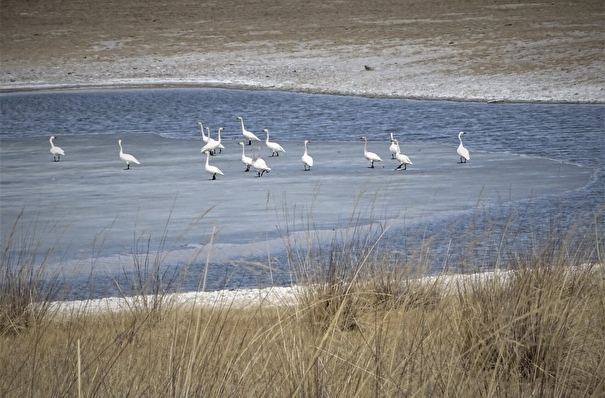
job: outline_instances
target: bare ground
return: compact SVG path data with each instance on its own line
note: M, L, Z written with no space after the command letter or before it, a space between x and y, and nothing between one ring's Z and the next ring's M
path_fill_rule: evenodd
M327 93L423 98L520 101L585 102L605 103L605 7L602 0L573 1L569 2L496 0L490 1L385 0L369 1L226 0L213 2L138 0L100 2L83 0L43 1L3 0L0 6L1 52L0 91L55 87L76 87L159 84L259 88Z

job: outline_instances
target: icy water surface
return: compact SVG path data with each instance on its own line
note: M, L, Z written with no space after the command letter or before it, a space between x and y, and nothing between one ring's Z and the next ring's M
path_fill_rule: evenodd
M294 280L292 264L288 262L284 240L290 235L290 247L319 242L328 243L352 226L372 226L374 231L390 228L383 238L384 245L406 257L430 236L436 257L435 268L458 265L455 255L477 240L476 256L483 267L491 265L505 239L519 251L534 244L536 239L578 223L584 234L605 203L605 107L601 105L495 104L378 99L272 92L207 89L154 89L138 90L18 93L0 95L1 230L4 247L18 218L18 231L30 231L29 238L39 243L38 251L70 275L79 275L78 297L117 295L117 285L124 289L136 284L137 267L152 267L158 251L165 278L189 266L189 276L179 285L197 290L208 259L207 289L286 285ZM273 170L261 178L245 172L237 142L243 139L237 116L243 116L246 128L265 140L264 127L288 152L275 159L261 141L263 157ZM205 174L199 121L210 127L214 139L219 126L223 127L224 152L209 159L225 173L214 182ZM390 159L388 148L391 131L414 163L405 171L393 171L399 162ZM124 140L124 149L142 161L126 172L118 156L117 139ZM301 170L302 140L311 140L309 151L316 161L311 172ZM368 137L368 148L384 159L371 170L363 156L362 134ZM466 164L457 164L457 134L460 130L472 159ZM53 134L67 155L59 162L53 162L48 139ZM603 219L596 218L597 225L603 228Z

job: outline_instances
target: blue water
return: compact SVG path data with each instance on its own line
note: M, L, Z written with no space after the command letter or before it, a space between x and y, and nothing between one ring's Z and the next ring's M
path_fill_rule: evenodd
M602 166L605 149L605 105L553 104L493 104L468 102L427 101L396 99L384 99L258 91L207 89L147 89L139 90L17 93L0 95L1 138L57 135L100 134L124 132L154 132L173 139L199 137L198 120L213 128L213 135L219 126L224 126L226 131L239 131L238 115L242 115L249 130L259 131L263 128L278 132L282 140L297 140L302 133L311 140L349 141L365 134L369 140L393 132L409 141L457 144L456 133L461 130L471 132L473 148L483 151L510 152L548 157L557 160L595 167Z
M131 89L127 90L13 93L0 95L0 140L30 137L67 136L136 132L155 133L170 139L190 139L200 137L198 120L211 127L213 136L220 125L228 132L241 132L236 116L243 116L247 129L258 132L265 128L278 134L282 141L299 141L301 136L314 141L353 141L365 134L370 141L381 140L391 132L409 142L426 142L457 146L457 132L462 130L469 133L467 140L475 151L502 152L542 157L595 169L593 181L580 190L487 209L483 208L454 215L446 219L432 220L403 234L395 230L384 238L385 244L401 248L417 246L431 236L439 266L465 268L460 259L447 255L479 239L477 256L484 256L486 267L491 263L496 240L509 239L511 249L520 244L532 244L536 236L546 236L574 226L581 232L596 227L604 231L603 209L605 202L605 106L569 104L517 104L405 100L258 91L211 89ZM236 278L238 271L225 264L225 269L210 277L214 282L210 289L247 287L268 283L264 276ZM293 278L284 266L284 275L271 274L271 283L288 284ZM490 237L481 242L482 236L489 229ZM460 226L474 224L472 230Z

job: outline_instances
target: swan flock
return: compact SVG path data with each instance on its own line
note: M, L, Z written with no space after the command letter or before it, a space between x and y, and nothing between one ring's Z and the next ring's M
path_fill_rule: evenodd
M245 167L244 172L248 172L253 167L256 172L256 177L261 177L272 170L261 156L262 146L251 149L251 156L246 155L246 146L250 146L253 141L263 142L256 135L245 128L243 118L239 115L237 119L241 124L242 134L245 140L237 143L241 148L241 161ZM222 176L226 175L218 167L210 164L210 157L222 152L225 147L222 143L222 135L223 127L218 128L216 140L210 137L209 128L203 126L202 122L198 122L204 144L200 151L206 155L204 167L205 171L211 175L211 180L216 180L218 175ZM388 148L392 160L396 160L399 164L394 170L407 170L407 166L413 164L410 158L401 152L399 141L390 132L390 144ZM370 164L369 168L374 169L377 162L382 162L382 158L377 153L368 150L368 140L366 136L362 136L363 143L363 156ZM303 153L300 159L303 164L303 171L310 171L314 164L314 159L309 154L308 146L311 140L305 139L303 143ZM271 157L279 157L281 153L286 153L285 149L279 144L270 140L269 129L262 130L266 135L265 144L271 151ZM118 139L119 157L126 165L126 170L130 170L130 164L141 164L133 155L124 152L122 139ZM461 130L458 134L459 144L457 148L457 153L459 157L459 163L467 163L470 159L469 150L463 145L462 136L467 133ZM49 140L51 145L50 151L53 156L53 162L59 162L66 153L53 143L57 136L52 135Z

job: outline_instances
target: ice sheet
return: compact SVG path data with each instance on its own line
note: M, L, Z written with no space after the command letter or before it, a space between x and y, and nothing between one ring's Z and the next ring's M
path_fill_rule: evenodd
M155 250L165 237L165 251L189 249L199 253L213 238L213 260L222 261L251 254L268 253L283 247L283 236L298 231L320 230L329 231L350 226L352 214L356 224L376 222L411 223L467 210L485 203L505 203L578 189L589 183L593 170L542 158L502 153L472 152L469 163L459 165L455 147L421 143L406 144L405 151L413 163L407 170L394 171L399 162L391 160L386 143L368 142L368 149L377 153L384 159L372 170L363 155L363 141L341 142L310 142L309 153L316 161L311 171L302 171L302 142L279 142L288 153L273 158L263 142L263 156L272 171L259 178L254 171L245 172L237 140L228 140L222 153L209 159L226 174L213 181L204 169L205 157L201 152L202 140L173 140L150 134L131 133L127 135L93 135L71 136L59 143L66 153L60 162L53 162L45 140L31 138L3 140L0 152L2 161L1 188L2 235L5 242L21 210L23 215L19 221L21 229L35 228L42 253L52 249L51 258L56 261L109 258L109 266L132 253L146 250L147 239L151 238L151 249ZM118 138L123 139L124 151L135 155L141 163L127 170L119 157ZM248 156L252 147L246 146Z

